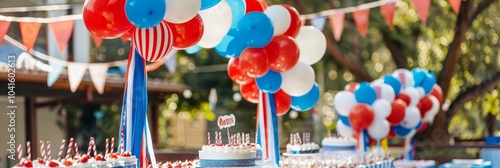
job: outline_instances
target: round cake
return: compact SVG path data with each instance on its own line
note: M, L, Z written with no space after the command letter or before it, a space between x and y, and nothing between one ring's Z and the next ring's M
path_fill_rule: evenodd
M355 150L357 141L353 138L349 137L350 138L344 137L334 137L328 136L330 137L325 137L322 141L322 150L325 151L353 151Z
M199 165L202 167L244 167L255 166L256 156L256 151L255 147L250 144L229 144L225 145L221 144L210 144L208 145L204 145L199 152Z

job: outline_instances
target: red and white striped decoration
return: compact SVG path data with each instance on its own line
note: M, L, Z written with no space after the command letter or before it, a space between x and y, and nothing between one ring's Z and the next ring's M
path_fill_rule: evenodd
M93 136L92 138L91 136L89 142L88 146L87 155L90 155L92 147Z
M45 156L46 158L44 143L43 141L40 141L40 153L42 160L46 160L46 159Z
M92 141L93 155L96 156L97 156L97 154L95 140L93 137Z
M65 142L66 142L64 138L61 143L61 145L58 153L57 160L60 160L62 156L63 151L65 146Z
M31 160L31 148L30 141L27 141L27 147L26 145L27 149L27 159L30 160Z
M75 151L75 156L78 156L79 154L78 144L76 141L74 145Z
M20 143L17 148L18 160L21 161L23 155L22 146Z
M111 142L111 146L110 153L113 153L114 151L114 141L115 143L114 137L112 137Z
M155 62L160 60L169 54L172 48L173 42L173 37L171 29L168 26L166 21L162 21L161 23L154 27L150 28L137 28L134 33L132 39L134 47L141 56L143 58L147 61L151 62Z
M70 138L70 141L68 145L66 155L66 159L68 159L71 155L71 151L73 146L74 140L74 138Z
M105 154L108 154L109 146L109 139L106 139L105 142Z
M51 160L51 148L50 141L45 142L47 143L47 160Z

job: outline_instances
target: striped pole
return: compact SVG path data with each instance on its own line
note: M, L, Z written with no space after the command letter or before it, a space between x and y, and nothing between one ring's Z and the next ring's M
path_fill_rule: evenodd
M21 161L23 155L22 146L20 143L17 148L18 160Z
M79 154L78 144L76 141L74 145L75 151L75 156L78 156Z
M112 137L111 142L111 146L110 153L113 153L114 151L114 144L115 140L114 137Z
M89 142L88 146L87 155L90 155L92 147L93 136L92 138L91 136Z
M109 139L106 139L105 142L105 154L109 154L108 153L109 147L108 149L109 145Z
M28 144L26 145L27 151L27 158L28 160L32 160L31 155L31 148L30 141L25 142Z
M42 153L40 153L42 160L44 160L45 162L46 158L44 157L46 157L44 143L41 139L40 144L40 152Z
M60 160L62 156L63 151L65 146L65 142L66 142L64 138L61 143L57 158L57 160Z
M51 146L50 141L45 142L47 143L47 160L51 160Z
M71 151L73 146L74 140L74 138L70 138L70 140L67 148L66 157L64 158L68 159L71 155Z

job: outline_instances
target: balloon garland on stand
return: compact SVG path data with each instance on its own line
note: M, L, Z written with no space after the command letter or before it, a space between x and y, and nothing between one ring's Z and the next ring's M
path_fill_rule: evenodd
M230 1L220 0L206 0L207 7L200 10L200 15L205 22L204 35L197 45L203 48L214 48L219 55L229 59L227 70L230 78L236 83L240 85L240 92L243 98L252 103L258 103L257 123L258 127L258 140L263 149L263 157L278 165L279 159L279 135L277 131L277 117L285 114L291 109L298 111L306 111L315 106L319 99L320 91L315 81L315 73L311 65L319 61L323 56L326 50L326 39L321 31L311 26L303 26L296 9L287 5L273 5L269 6L262 0L234 0Z
M366 139L367 135L377 142L376 150L381 151L380 144L380 140L387 137L390 138L398 137L405 138L404 143L404 158L408 160L413 160L414 156L414 135L419 132L423 131L434 119L442 102L442 90L436 83L436 79L433 72L420 68L416 68L411 71L404 69L397 69L391 74L386 75L370 83L366 82L352 82L345 86L345 89L336 94L334 98L334 106L339 115L339 119L337 122L337 130L341 136L358 138L358 151L367 151L369 145Z

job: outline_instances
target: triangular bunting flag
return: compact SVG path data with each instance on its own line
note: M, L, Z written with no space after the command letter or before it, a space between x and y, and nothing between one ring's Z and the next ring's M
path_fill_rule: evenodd
M457 14L459 13L462 0L449 0L451 6L455 13Z
M57 42L57 45L61 54L64 54L70 38L71 37L74 25L74 21L73 20L69 20L67 21L56 22L50 23L48 25L50 29L54 35Z
M53 61L57 58L50 57L48 61L49 61L49 64L51 68L52 66L52 70L47 72L47 83L48 87L52 87L55 82L56 82L60 75L63 71L65 67L64 65L57 63L59 62Z
M94 35L91 35L93 39L94 45L95 43L96 48L100 48L100 47L102 43L103 38L102 40L102 38Z
M363 10L358 10L354 12L353 13L353 17L355 24L357 27L362 37L366 37L368 25L370 9L361 9Z
M422 23L424 24L426 23L429 10L430 6L430 0L411 0L411 2L416 9L416 10L420 17Z
M102 94L103 94L104 91L104 87L106 82L107 74L109 66L107 63L97 63L93 64L90 64L88 68L90 76L94 86L99 93Z
M68 77L70 88L72 92L75 92L80 84L87 69L87 64L83 63L80 63L68 62L67 73L68 71Z
M7 32L9 28L10 24L10 23L11 22L7 21L0 20L0 45L2 45L4 37L4 36Z
M326 17L324 16L317 16L319 17L315 17L315 18L311 20L312 27L313 26L322 31L324 28L325 23L326 21Z
M382 14L386 21L388 25L391 29L394 28L393 20L395 8L396 8L396 3L394 2L384 5L380 6L380 9Z
M23 44L26 46L26 51L28 51L29 52L33 47L35 43L41 27L41 23L33 22L20 22L20 27Z
M176 66L177 60L176 56L177 50L173 49L169 54L168 56L164 58L165 65L167 69L168 69L170 73L174 74L176 71Z
M329 19L330 19L330 22L334 36L335 40L338 41L340 40L343 30L344 26L344 21L345 13L343 12L339 12L341 13L336 13L331 15Z

